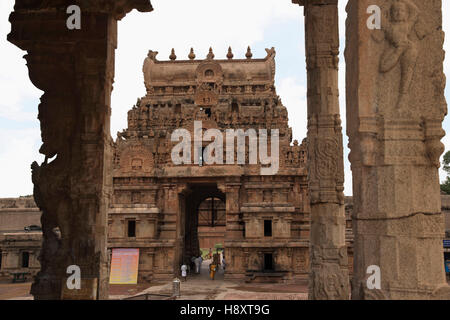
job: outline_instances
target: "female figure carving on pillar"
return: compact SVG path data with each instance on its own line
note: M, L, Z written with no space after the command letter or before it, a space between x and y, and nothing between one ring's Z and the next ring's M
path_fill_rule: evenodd
M412 79L416 66L418 55L417 41L414 41L412 32L414 31L419 39L423 39L425 34L419 30L418 26L419 18L419 10L415 4L408 0L394 0L386 14L387 18L383 26L384 36L389 43L389 47L384 52L381 58L380 65L380 72L387 73L400 63L401 71L399 96L397 102L397 109L403 109L406 105L406 99L411 87ZM375 34L375 40L382 41L382 36Z

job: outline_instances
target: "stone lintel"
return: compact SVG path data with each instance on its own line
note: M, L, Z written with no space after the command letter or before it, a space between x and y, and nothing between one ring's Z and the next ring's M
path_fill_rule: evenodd
M143 214L148 215L152 215L160 213L160 209L156 207L145 208L141 208L136 207L132 208L110 208L107 213L112 215L119 214L132 214L141 215Z
M244 175L244 168L239 166L231 166L223 165L219 166L215 165L209 166L187 166L171 167L156 171L159 171L158 177L168 177L185 178L189 178L193 176L200 177L221 177L240 176Z
M292 183L286 183L274 182L269 184L257 183L246 183L245 185L245 189L277 189L292 188Z
M108 245L109 247L120 248L173 248L175 245L175 241L169 242L164 242L159 239L158 240L142 238L136 240L130 241L125 241L124 242L122 238L118 238L116 239L112 238L108 241Z
M249 206L245 205L241 207L240 211L243 213L259 213L263 214L268 213L294 213L295 211L295 207L287 205L285 206L272 206L274 205L268 203L267 206L260 206L253 204L249 205Z
M114 187L115 190L159 190L161 186L157 185L149 185L151 186L145 185L129 185L121 186L119 185Z
M309 248L309 245L307 241L302 242L300 241L285 241L281 240L277 241L276 239L271 239L266 242L259 240L248 240L227 240L223 243L225 248L237 248L235 249L244 248L275 248L279 249L290 248Z

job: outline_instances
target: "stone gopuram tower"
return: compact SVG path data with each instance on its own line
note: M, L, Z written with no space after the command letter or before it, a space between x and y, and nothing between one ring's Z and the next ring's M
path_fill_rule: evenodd
M109 212L109 248L140 248L139 281L150 281L160 279L172 279L178 272L180 264L199 252L199 208L212 207L210 217L214 228L215 205L224 211L223 243L227 264L225 279L256 281L292 281L309 278L309 202L307 198L306 147L295 141L292 146L292 131L288 124L287 110L278 97L274 86L275 66L275 49L266 49L268 55L263 59L253 59L250 47L244 59L234 59L230 48L226 60L215 60L212 48L205 60L197 60L192 49L188 60L178 61L173 50L169 61L157 61L157 52L150 51L144 62L143 70L147 94L128 112L128 128L118 135L114 148L113 196ZM188 134L189 148L178 149L181 139L176 132ZM244 135L244 144L239 145L239 135L231 136L230 132L239 133L239 128ZM184 161L178 164L173 158L181 149ZM223 145L223 151L209 147L212 142ZM216 159L212 164L207 161L212 158Z

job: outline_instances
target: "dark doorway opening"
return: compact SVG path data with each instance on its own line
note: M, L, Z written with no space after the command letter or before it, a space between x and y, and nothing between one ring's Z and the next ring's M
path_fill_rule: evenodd
M24 252L26 251L22 252L22 263L21 267L24 268L28 268L29 266L29 252Z
M272 220L264 220L264 236L267 237L271 237L272 235Z
M134 220L128 220L128 231L127 233L128 237L136 237L136 221Z
M273 271L273 257L272 253L265 253L264 256L264 271Z

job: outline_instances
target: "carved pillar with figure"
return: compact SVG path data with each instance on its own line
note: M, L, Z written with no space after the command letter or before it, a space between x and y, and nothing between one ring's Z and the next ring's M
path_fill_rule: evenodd
M311 212L310 251L311 257L309 299L349 299L349 283L347 250L345 242L345 218L343 186L344 181L342 131L339 108L338 73L339 36L338 27L338 15L337 0L293 0L294 3L304 6L305 22L305 34L308 88L308 135L307 133L309 191Z
M444 236L444 217L441 211L441 204L438 172L440 156L445 149L440 140L445 134L441 124L448 110L444 96L445 78L442 65L444 61L441 1L403 0L350 0L347 5L346 63L347 67L347 130L351 152L349 158L352 165L354 206L352 216L354 237L354 276L352 286L352 299L450 299L450 291L445 279L442 240ZM378 267L380 272L376 274L371 271ZM381 280L377 286L376 276Z
M37 205L42 211L43 244L40 256L41 270L35 278L31 291L35 299L60 299L66 285L67 269L70 265L80 266L82 291L72 290L73 294L63 297L78 299L108 299L107 212L111 189L112 140L110 136L110 100L114 75L114 56L117 38L117 21L134 8L143 11L152 11L149 0L117 1L113 0L91 1L86 6L86 1L74 0L70 5L79 5L80 29L69 29L66 23L70 16L67 12L66 1L55 0L43 1L16 0L15 10L10 17L12 28L7 40L29 53L25 56L31 80L35 86L44 91L39 108L39 117L43 143L39 151L45 155L45 161L39 166L35 161L32 166L32 178L34 185L34 197ZM79 296L84 292L90 296Z

